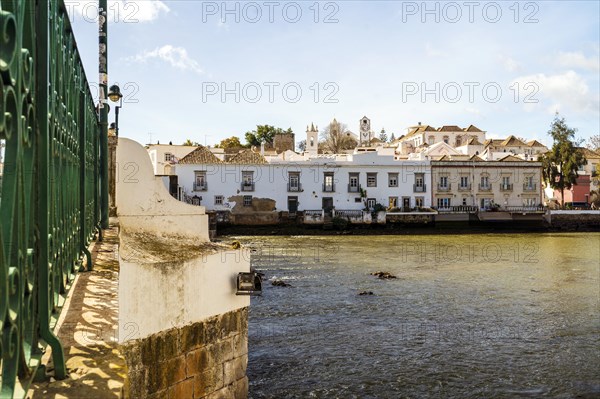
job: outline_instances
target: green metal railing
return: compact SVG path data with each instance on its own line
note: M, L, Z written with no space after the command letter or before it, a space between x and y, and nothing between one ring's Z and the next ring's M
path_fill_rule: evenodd
M57 317L76 273L86 267L91 270L91 257L87 248L94 235L100 231L100 176L108 176L99 161L99 125L96 110L63 0L0 0L0 139L6 144L0 199L0 333L1 381L0 398L24 397L30 383L36 375L43 377L45 369L40 362L45 347L51 346L56 379L63 379L66 375L64 356L61 344L53 332Z

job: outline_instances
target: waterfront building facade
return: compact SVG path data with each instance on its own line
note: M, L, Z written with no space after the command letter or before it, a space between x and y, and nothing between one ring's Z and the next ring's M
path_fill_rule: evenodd
M431 208L431 192L428 183L431 179L430 161L419 161L397 160L394 155L381 155L376 152L334 155L321 155L314 158L302 156L272 157L268 160L258 152L246 150L226 162L219 160L206 147L199 147L176 164L175 173L184 198L189 202L204 206L209 210L237 210L241 207L256 207L259 202L261 211L285 211L293 213L306 210L321 210L330 211L334 209L353 210L373 209L378 208Z

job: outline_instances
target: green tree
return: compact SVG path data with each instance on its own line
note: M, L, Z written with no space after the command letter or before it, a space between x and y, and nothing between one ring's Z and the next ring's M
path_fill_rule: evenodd
M273 139L276 134L289 133L289 134L294 133L290 127L286 130L269 125L257 125L256 129L245 133L245 138L248 146L260 146L262 141L266 144L273 144Z
M379 135L379 139L384 143L388 141L387 133L386 133L384 128L383 127Z
M334 119L323 131L321 134L321 141L319 144L319 148L326 152L334 153L334 154L343 152L342 151L356 148L358 144L356 140L352 136L349 131L346 124L338 122Z
M233 136L228 138L227 138L220 141L221 142L214 147L219 148L228 149L233 148L239 148L244 147L241 143L239 138L237 136Z
M297 147L300 153L303 153L306 149L306 140L301 140L301 141L297 143Z
M392 142L396 140L394 133L392 133L390 137L390 142Z
M600 149L600 133L599 135L595 135L590 137L587 141L586 147L591 150L594 151L599 151Z
M576 180L578 176L578 168L588 163L581 151L577 149L573 141L576 129L570 128L566 123L564 118L560 118L557 112L554 119L548 134L552 137L554 142L551 150L542 157L543 177L552 189L560 190L561 194L561 208L564 208L564 191L569 189L576 184Z
M193 142L189 139L188 139L182 144L185 146L196 146L196 147L200 145L198 142Z

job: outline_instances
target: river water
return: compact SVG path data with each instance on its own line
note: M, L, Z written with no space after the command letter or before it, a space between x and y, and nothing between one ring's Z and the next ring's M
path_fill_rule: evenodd
M252 265L270 278L289 282L293 287L274 287L266 280L261 297L252 298L250 312L248 373L251 398L574 398L600 398L600 233L572 234L509 234L382 236L253 237L235 237L253 249ZM379 270L391 272L398 279L382 280L368 274ZM372 291L374 295L359 296L360 291Z

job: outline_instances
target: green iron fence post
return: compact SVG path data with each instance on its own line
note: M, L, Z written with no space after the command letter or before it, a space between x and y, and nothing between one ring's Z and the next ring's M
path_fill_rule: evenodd
M100 121L101 130L100 135L100 152L101 156L100 160L101 174L101 226L104 230L109 227L108 212L109 207L108 184L109 175L108 170L108 103L107 99L108 77L108 66L107 60L108 54L107 47L108 43L107 36L107 0L99 0L99 91L100 97L99 101Z
M36 14L37 33L36 38L37 51L36 60L36 88L37 92L36 117L38 125L38 180L37 211L36 218L38 226L39 242L37 258L38 279L38 303L40 336L52 349L53 360L56 379L62 379L66 378L66 371L65 360L62 345L51 329L51 314L53 309L54 295L51 283L52 279L52 264L50 242L55 239L50 228L51 202L49 165L51 164L51 153L49 119L49 70L48 60L49 54L49 0L38 0Z

